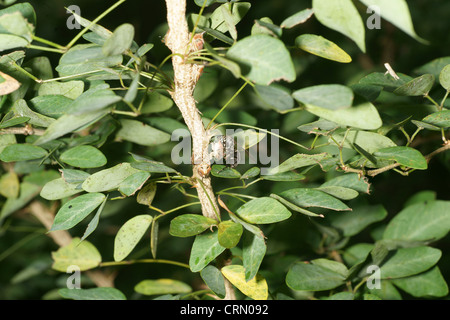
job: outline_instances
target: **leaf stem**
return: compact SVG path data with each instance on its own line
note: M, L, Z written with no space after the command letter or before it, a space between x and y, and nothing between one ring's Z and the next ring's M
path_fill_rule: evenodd
M210 128L214 121L225 109L237 96L246 86L249 82L250 81L245 81L245 82L236 92L225 104L216 114L210 121L206 128L207 131Z
M27 48L32 49L45 51L58 53L62 54L66 52L64 49L60 49L52 48L36 45L33 45L31 44L27 46Z
M436 101L427 94L426 93L424 97L428 99L430 101L436 106L439 111L440 111L441 107Z
M129 265L139 263L154 263L167 264L179 266L185 268L190 269L189 265L179 262L170 260L162 259L139 259L137 260L118 261L104 262L100 263L99 266L100 267L118 266L123 265Z
M442 111L442 109L446 100L450 93L450 89L449 91L448 89L444 97L441 102L439 109L439 111Z
M221 123L213 126L213 128L217 128L223 126L238 126L255 129L255 130L259 130L271 135L273 135L281 139L294 145L302 148L306 150L309 150L309 148L302 145L289 139L272 132L269 131L265 129L249 125L237 123Z
M34 35L32 36L33 40L46 44L55 48L60 49L64 51L67 49L63 46L46 39L39 37L35 35Z

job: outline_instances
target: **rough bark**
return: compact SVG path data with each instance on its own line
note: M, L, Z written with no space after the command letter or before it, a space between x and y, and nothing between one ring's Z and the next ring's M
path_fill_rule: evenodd
M202 122L193 94L196 84L201 72L201 66L191 63L185 63L189 54L195 51L195 47L190 40L190 34L185 16L186 0L166 0L167 8L167 18L169 29L164 41L167 46L173 53L172 61L174 72L174 88L170 93L175 103L179 109L188 128L192 137L192 142L193 178L197 180L196 186L203 215L212 218L218 219L219 209L211 185L211 180L208 174L210 161L207 149L209 138Z
M209 174L210 168L210 157L208 153L208 149L209 137L205 129L193 95L194 90L201 73L202 66L186 62L188 55L197 50L195 43L191 41L191 36L189 32L186 17L186 0L166 0L167 12L167 19L169 30L164 40L165 43L172 53L172 61L174 72L174 85L173 89L170 93L175 103L179 109L190 132L192 137L192 145L193 177L197 191L202 210L204 216L219 220L220 211L213 190ZM235 295L233 286L225 278L226 300L235 300ZM225 265L229 262L218 259L220 267Z

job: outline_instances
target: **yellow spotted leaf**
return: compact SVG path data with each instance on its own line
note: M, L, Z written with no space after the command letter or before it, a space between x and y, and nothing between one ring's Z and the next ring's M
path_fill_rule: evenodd
M226 278L244 294L249 297L255 300L267 300L268 296L268 286L266 281L259 273L257 275L247 282L245 279L245 268L240 265L230 265L222 268L221 271L225 278Z
M88 270L96 267L100 264L101 260L101 256L100 254L94 245L87 241L81 241L80 238L74 238L69 245L60 248L55 252L52 253L52 257L54 261L52 268L57 271L66 272L69 267L74 265L78 267L82 271Z

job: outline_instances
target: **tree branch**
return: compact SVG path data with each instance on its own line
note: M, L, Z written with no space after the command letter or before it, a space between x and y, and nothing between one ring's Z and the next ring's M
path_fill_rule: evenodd
M193 177L196 182L196 187L204 216L219 220L219 208L216 201L209 176L210 166L210 157L208 153L208 149L209 137L205 129L194 98L193 93L198 79L201 73L202 66L185 62L189 54L197 50L196 46L191 45L187 22L185 16L186 0L166 0L167 10L167 18L169 29L164 40L166 45L173 52L172 61L174 72L174 85L173 90L169 92L180 111L192 137L193 147Z
M166 0L167 12L167 19L169 30L165 37L164 41L167 46L172 52L172 61L174 73L174 86L170 92L172 98L179 109L190 132L192 137L192 143L193 178L202 210L202 214L207 217L220 220L220 211L211 183L211 179L209 175L211 158L208 152L208 146L210 138L204 126L193 96L194 90L201 73L203 66L191 63L185 63L189 55L198 50L198 43L193 42L189 32L186 17L186 0ZM233 285L226 279L224 279L226 294L225 299L230 300L236 299ZM217 259L219 269L232 261L221 257Z

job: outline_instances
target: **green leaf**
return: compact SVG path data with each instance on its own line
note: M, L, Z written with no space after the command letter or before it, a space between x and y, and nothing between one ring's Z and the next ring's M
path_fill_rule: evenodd
M401 248L395 251L393 255L380 267L380 274L382 279L391 279L405 277L420 273L429 269L437 263L443 253L438 249L423 246L421 247Z
M12 108L12 110L16 116L23 117L29 117L28 123L35 126L40 127L47 127L56 120L54 119L35 112L30 109L24 99L18 99L14 104Z
M241 176L241 174L236 170L232 168L228 167L224 165L214 165L212 166L211 175L212 175L216 177L225 178L240 178Z
M68 183L80 183L85 182L86 178L90 176L90 174L84 171L72 169L60 169L61 175L64 180Z
M138 283L134 288L135 291L141 294L146 295L156 295L169 294L184 293L188 293L192 291L191 287L183 282L177 280L167 279L159 279L155 280L144 280Z
M192 272L199 272L224 251L226 248L221 246L218 241L218 231L213 232L208 232L196 236L192 247L189 261L189 265Z
M301 24L305 22L312 16L314 12L313 10L308 8L300 11L290 16L284 20L283 21L280 26L281 28L285 28L289 29L294 27L299 24Z
M69 108L73 101L73 100L65 96L61 95L44 95L42 96L38 96L33 98L29 101L32 108L38 112L49 117L58 118L62 116L67 113Z
M253 178L259 175L260 173L260 168L258 167L252 167L243 174L240 178L242 180Z
M403 0L392 1L388 0L359 0L367 6L375 6L379 7L379 14L385 19L418 41L424 44L428 44L428 41L421 38L417 35L414 29L413 24L408 6L407 1Z
M56 69L59 73L60 76L67 76L76 75L89 72L101 71L104 68L116 66L122 63L123 59L122 55L114 55L106 57L103 53L101 46L94 44L79 44L81 45L76 45L70 49L62 56Z
M86 91L82 94L76 99L68 106L68 114L82 114L87 112L91 112L106 108L111 105L120 101L122 97L116 96L114 92L107 87L107 85L98 85Z
M81 145L70 149L62 153L60 157L61 161L72 166L82 168L93 168L102 166L106 164L107 160L105 156L101 151L96 148L92 146L86 145Z
M139 192L136 198L136 201L140 204L150 206L155 196L157 187L156 186L156 182L152 182L143 187Z
M345 276L332 270L320 265L311 264L303 262L300 262L293 265L289 270L286 277L286 283L291 289L302 291L320 291L333 289L345 283Z
M348 278L349 271L346 266L342 263L337 261L331 260L324 258L321 258L317 259L311 260L311 263L314 265L323 267L328 269L339 274L344 277Z
M36 14L33 7L30 3L19 3L10 6L1 10L0 11L0 15L3 15L9 13L17 12L17 11L21 13L23 17L27 19L31 24L36 25ZM12 1L7 1L5 4L7 5L13 3L14 1L10 0Z
M75 289L77 290L67 288L59 289L58 292L62 297L66 299L81 300L126 300L125 295L119 290L115 288L109 287L98 287L100 288L80 289Z
M399 78L400 79L396 79L389 74L385 73L377 72L373 72L359 80L358 84L365 85L376 86L389 91L395 90L395 89L412 80L413 78L409 76L400 73L396 73Z
M331 110L317 106L309 104L305 104L307 111L319 117L323 118L327 120L332 121L341 125L349 126L357 128L369 130L373 130L377 129L382 126L382 121L377 110L373 104L368 102L362 104L345 109L335 110Z
M411 120L411 122L419 128L435 131L441 131L441 128L438 127L434 125L424 122L416 120Z
M157 113L162 112L163 112L170 109L173 105L173 100L167 97L166 96L155 91L149 93L145 95L145 100L141 108L141 114Z
M150 160L147 159L147 160L132 162L131 165L133 168L153 173L174 173L177 171L167 166L163 163Z
M137 215L126 222L119 230L116 235L114 242L114 261L121 261L127 257L135 247L141 239L149 227L153 220L152 216L148 215Z
M294 108L294 101L288 92L287 92L281 88L274 86L269 86L255 85L254 88L257 95L270 107L279 112L282 112Z
M414 241L438 240L445 236L450 230L450 201L431 201L427 202L417 203L407 207L398 213L388 224L383 235L383 239Z
M308 166L320 164L320 162L329 158L331 156L327 153L321 153L319 154L297 154L291 157L282 163L278 166L274 168L269 169L267 173L268 176L286 172L292 170Z
M239 217L247 222L255 224L268 224L277 222L285 220L289 218L291 214L285 207L276 200L272 198L268 197L263 197L251 200L238 208L236 213Z
M17 143L16 136L12 134L3 134L5 135L0 135L0 155L6 146L15 144Z
M30 117L16 117L9 119L5 120L6 116L2 119L2 120L0 124L0 129L2 129L18 125L26 122L30 120Z
M344 237L350 237L356 235L368 226L373 223L383 220L387 216L387 212L382 205L376 205L372 206L366 205L362 205L358 206L353 206L352 211L353 212L343 213L339 215L330 215L325 218L330 221L331 226L341 230Z
M257 274L255 277L248 281L246 281L245 276L245 270L243 266L239 265L229 265L222 268L221 271L224 276L245 295L252 299L257 300L268 300L268 286L266 281L261 275Z
M84 240L97 228L100 217L108 198L108 196L107 195L98 209L96 213L92 219L89 223L81 239L82 242Z
M226 248L232 248L236 246L239 242L241 238L243 231L243 226L230 220L219 222L218 227L218 240L220 245Z
M267 85L274 81L283 80L290 82L294 81L296 76L292 60L287 50L282 41L267 35L255 35L249 36L235 43L227 52L227 57L250 68L250 69L245 75L251 80L258 84Z
M224 282L224 278L222 274L219 269L212 265L208 265L202 270L201 270L200 274L202 278L205 283L218 297L223 299L224 298L226 294Z
M391 281L385 280L381 280L380 285L381 283L381 288L379 289L377 288L369 289L370 294L383 300L402 300L402 297L400 293L392 283Z
M55 81L42 83L39 87L38 92L38 96L53 95L61 95L70 99L74 100L83 93L84 89L84 82L79 80L74 80L70 81L64 82L59 82Z
M327 300L337 300L341 301L348 300L354 300L355 298L355 294L350 292L340 292L327 297L322 298L320 299ZM374 300L378 300L380 299L376 299ZM367 296L366 294L365 298Z
M434 78L439 78L441 72L446 65L450 64L450 56L445 56L447 57L442 57L434 59L427 63L415 69L414 72L416 74L432 74L436 77Z
M450 64L447 64L442 70L439 76L439 81L443 88L444 88L448 91L450 91Z
M216 2L218 1L216 0L194 0L195 4L200 7L202 7L204 4L206 8L207 7Z
M364 53L366 51L365 42L365 28L362 19L352 1L350 0L336 0L332 1L322 0L313 0L312 5L315 15L319 22L325 26L341 33L353 40Z
M425 117L422 121L429 124L442 128L446 128L450 127L450 110L441 110L443 111L436 112L429 115Z
M271 36L280 38L282 35L282 28L274 24L272 20L268 17L264 17L260 19L256 19L251 31L252 36L253 35L258 34L266 34Z
M297 129L303 132L310 134L315 133L313 134L318 134L327 135L331 132L340 127L341 126L331 121L326 120L322 119L318 119L318 120L298 126Z
M202 102L208 98L214 93L217 88L219 84L219 74L217 69L207 70L204 69L195 87L194 94L194 99L198 102ZM219 60L225 60L229 63L234 64L234 63L224 58L217 59L217 56L213 55L213 58ZM169 99L170 98L164 97L171 102L171 107L173 104L173 100Z
M118 188L119 191L127 196L131 196L135 194L139 189L141 189L145 182L147 181L151 174L149 172L145 172L141 171L142 172L137 172L131 175L121 182Z
M395 94L405 96L422 96L427 95L433 86L435 81L435 76L431 74L425 74L412 80L402 85L393 91Z
M15 35L5 34L0 34L0 51L3 51L15 48L24 47L26 47L29 43L29 41L21 37Z
M286 172L282 172L271 175L264 175L261 177L265 180L274 181L295 181L302 180L306 178L304 175L291 171L284 171Z
M414 204L426 202L431 202L436 200L437 196L436 191L428 190L425 190L417 192L410 197L404 203L404 208Z
M214 10L210 17L211 24L210 28L214 29L223 33L228 32L228 26L225 20L224 13L222 8L226 8L230 16L229 19L229 24L233 26L237 24L245 15L252 5L248 2L235 2L230 5L228 4L223 4ZM231 7L231 11L228 10Z
M353 59L346 52L333 42L321 36L316 35L312 34L302 34L295 39L295 45L304 51L312 54L329 60L336 61L342 63L350 63Z
M89 193L77 197L65 203L59 210L56 215L52 226L50 231L62 230L66 230L72 228L80 222L86 217L102 203L105 199L105 195L101 193Z
M148 146L152 146L165 143L170 141L170 135L164 132L147 125L139 121L135 120L121 119L120 121L121 125L121 129L117 133L116 137L128 141L133 142L140 145Z
M323 108L334 110L345 109L351 107L353 102L354 97L353 93L351 89L342 85L333 84L329 85L320 85L309 87L295 91L292 95L296 100L300 102L305 104L309 104Z
M32 25L25 19L20 11L16 11L9 13L5 13L0 16L0 51L8 50L19 47L25 47L31 43L34 32L34 26Z
M397 146L392 140L387 137L377 133L359 130L350 130L347 134L343 133L337 133L332 135L335 141L342 145L346 148L352 148L355 144L361 147L366 151L370 153L373 153L380 149L384 148L393 147ZM345 135L346 138L343 144L342 143Z
M172 236L181 237L187 237L196 235L201 233L211 227L217 224L217 220L209 218L202 215L194 214L183 214L171 220L169 231Z
M412 276L392 280L393 284L402 290L413 296L418 298L425 297L427 298L432 297L443 297L447 295L449 290L447 284L438 267L434 267L428 271Z
M400 164L404 166L421 170L427 169L427 162L424 156L417 150L409 147L403 146L394 146L396 147L391 147L380 149L373 154L378 158L389 160L394 160Z
M331 179L321 185L321 187L334 186L340 186L353 189L359 192L366 193L368 194L370 191L370 184L364 178L360 178L357 173L346 173L348 174L341 175Z
M92 112L74 115L70 114L65 114L59 118L48 127L44 133L35 143L36 145L40 145L58 138L66 134L77 130L81 128L89 125L94 123L106 115L110 110L100 110Z
M100 254L94 245L87 241L82 241L78 238L73 238L71 242L67 245L58 249L56 252L52 252L52 257L54 261L52 268L55 270L62 272L67 272L68 267L75 265L79 267L81 272L83 271L95 268L100 264L102 259Z
M70 183L66 182L63 178L59 178L54 180L47 182L42 189L40 193L41 197L48 200L58 200L66 198L81 192L84 191L79 187L79 183Z
M326 193L332 195L332 196L342 200L349 200L353 199L357 197L359 193L355 190L349 188L338 186L323 186L316 188L316 189Z
M358 264L362 261L364 262L374 248L374 245L372 244L360 242L360 243L355 244L347 248L346 249L342 256L346 264L353 267L354 266Z
M317 214L315 213L300 207L275 194L270 194L270 198L271 197L275 199L281 203L289 209L293 211L295 211L304 214L308 216L317 217L325 217L321 214Z
M134 28L132 24L125 23L116 28L113 33L104 43L102 47L102 51L105 56L111 56L118 55L123 53L130 48L133 41L134 35Z
M243 241L243 264L245 271L245 280L248 281L255 277L259 269L263 259L266 253L267 248L263 237L250 233L245 233Z
M0 160L6 162L11 162L24 161L36 159L40 159L46 157L48 153L46 150L40 147L29 144L14 144L6 146L0 154Z
M22 181L25 182L31 183L42 187L48 182L58 178L60 176L57 171L51 169L49 170L41 170L33 172L31 172L27 175L23 177ZM16 172L20 172L20 170L16 170Z
M318 207L337 211L341 211L352 210L341 201L330 195L326 193L319 190L307 188L296 188L294 189L287 190L280 193L280 196L300 207Z
M130 163L124 162L113 167L99 171L95 173L90 176L83 182L82 187L85 191L90 192L99 192L112 190L117 189L124 180L130 176L141 171L131 167Z
M230 36L235 40L237 39L237 31L235 25L234 18L228 5L223 5L218 8L221 11L223 20L228 32L229 32ZM214 17L214 12L213 15Z

